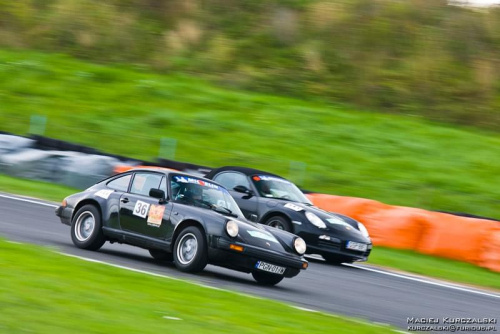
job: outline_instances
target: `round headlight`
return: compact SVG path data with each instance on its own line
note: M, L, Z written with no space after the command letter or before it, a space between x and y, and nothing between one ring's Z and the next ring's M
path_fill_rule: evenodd
M229 220L226 224L226 230L229 236L233 237L233 238L237 236L239 232L239 228L237 222Z
M358 227L363 236L366 236L364 237L369 238L369 233L365 226L362 223L358 222L357 221Z
M325 223L319 217L313 213L308 211L307 210L305 214L307 218L313 225L314 225L319 228L325 229L327 227Z
M294 246L295 250L298 254L302 255L305 253L306 249L306 244L304 240L302 238L298 237L294 240Z

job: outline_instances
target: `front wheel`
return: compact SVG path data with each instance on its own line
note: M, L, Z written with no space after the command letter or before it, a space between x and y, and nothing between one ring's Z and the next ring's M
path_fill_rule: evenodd
M284 277L279 275L263 272L257 271L251 272L253 277L259 284L272 286L277 284L282 281Z
M292 230L291 226L288 220L280 216L273 216L268 219L264 224L289 232L293 231Z
M175 242L173 255L175 264L178 269L184 272L190 272L192 273L202 271L208 263L208 258L206 241L203 234L199 228L194 226L190 226L181 231Z
M74 244L79 248L90 250L99 250L105 242L105 237L102 230L101 216L99 210L93 205L88 204L83 206L77 211L72 220L71 231L71 237Z

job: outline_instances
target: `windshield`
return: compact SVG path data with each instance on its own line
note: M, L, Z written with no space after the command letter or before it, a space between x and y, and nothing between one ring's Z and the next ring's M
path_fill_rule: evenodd
M244 216L234 200L225 188L215 184L191 176L173 175L170 183L171 187L172 199L175 202L193 206L205 208L213 210L223 214L234 214L241 218L245 217Z
M276 177L265 175L252 175L252 180L256 187L261 197L281 199L286 200L308 204L312 204L304 194L292 183L284 179Z

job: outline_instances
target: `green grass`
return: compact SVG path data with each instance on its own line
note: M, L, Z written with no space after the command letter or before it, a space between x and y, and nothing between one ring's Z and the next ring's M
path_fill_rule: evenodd
M153 159L159 155L161 138L174 138L176 142L175 159L210 166L237 164L260 168L289 177L306 189L333 194L370 198L391 204L442 210L467 212L483 216L500 217L500 189L496 185L500 183L500 139L497 134L431 123L418 118L389 115L351 109L343 106L219 88L197 78L177 74L165 75L155 74L140 66L111 66L97 65L54 54L0 50L0 129L26 135L30 127L30 116L35 115L47 116L46 135L52 137L87 145L109 152L144 159ZM305 164L305 174L301 173L301 163Z
M337 333L387 333L388 327L375 326L344 318L318 313L305 312L275 301L251 298L229 292L205 288L181 281L151 276L67 257L49 251L41 247L13 244L0 240L0 332L17 333L160 333L331 333L332 329ZM174 317L182 320L170 320L163 317Z
M13 193L26 196L41 198L52 201L60 202L67 196L80 190L68 187L45 182L15 178L0 174L0 191L5 192Z
M413 251L403 250L399 250L381 247L374 247L369 259L368 264L372 264L418 274L456 282L498 289L500 290L500 273L494 272L468 263L420 254Z
M409 251L405 251L380 247L374 247L369 259L368 264L372 264L396 269L427 276L463 283L493 288L500 289L500 273L496 273L467 263L424 255ZM32 181L14 178L0 174L0 191L8 192L51 200L59 202L65 197L79 190L48 183Z

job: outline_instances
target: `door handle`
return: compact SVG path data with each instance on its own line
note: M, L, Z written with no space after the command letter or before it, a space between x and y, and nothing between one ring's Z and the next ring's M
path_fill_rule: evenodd
M128 203L129 201L129 199L127 198L122 198L121 201L123 203Z

